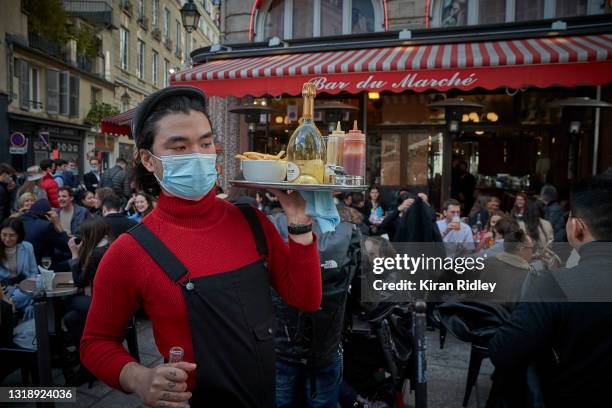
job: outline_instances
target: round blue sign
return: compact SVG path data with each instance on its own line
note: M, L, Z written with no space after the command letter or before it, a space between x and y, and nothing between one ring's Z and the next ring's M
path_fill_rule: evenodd
M26 145L26 136L19 132L15 132L10 135L10 141L12 146L15 147L22 147Z

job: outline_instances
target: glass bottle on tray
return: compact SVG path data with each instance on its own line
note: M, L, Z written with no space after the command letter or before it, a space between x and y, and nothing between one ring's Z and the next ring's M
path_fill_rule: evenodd
M303 109L303 114L298 127L293 133L287 145L287 181L292 183L303 184L323 184L325 172L326 147L320 132L314 123L314 99L316 95L316 86L311 83L304 83L302 92L304 104Z

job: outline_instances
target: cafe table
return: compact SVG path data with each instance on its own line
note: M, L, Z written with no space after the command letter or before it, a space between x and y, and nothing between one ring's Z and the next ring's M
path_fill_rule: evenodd
M78 293L78 289L74 284L71 272L57 272L55 275L52 290L45 290L46 299L35 299L34 310L35 308L35 322L38 352L38 363L40 386L53 386L52 382L51 367L51 350L48 327L49 303L53 304L55 319L55 335L61 340L61 307L60 300ZM36 287L36 278L32 277L24 280L19 283L19 288L25 293L30 294L34 294Z

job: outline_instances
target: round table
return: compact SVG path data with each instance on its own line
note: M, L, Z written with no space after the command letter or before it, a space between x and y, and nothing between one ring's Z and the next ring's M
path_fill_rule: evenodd
M54 290L45 290L46 296L50 298L55 297L61 297L74 295L78 292L78 288L74 284L71 272L57 272L54 278ZM36 278L27 278L20 282L18 286L24 293L31 294L33 293L36 287Z

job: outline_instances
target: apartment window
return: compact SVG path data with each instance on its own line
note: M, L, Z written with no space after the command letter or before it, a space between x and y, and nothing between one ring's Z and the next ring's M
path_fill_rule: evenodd
M177 54L178 53L181 51L180 43L181 45L181 32L182 32L181 28L181 24L179 20L176 20L176 44L175 48Z
M125 27L121 26L120 31L120 65L123 70L129 70L129 31Z
M588 4L588 0L556 0L556 17L564 17L583 16L587 14Z
M314 7L314 0L302 0L299 7L293 7L293 38L305 38L312 37L313 31Z
M343 5L341 0L321 0L321 7L320 11L321 15L321 27L320 32L322 36L338 35L342 34L343 20Z
M163 21L163 35L167 38L169 37L169 33L170 15L170 11L166 8L164 8Z
M91 87L91 102L92 106L94 104L101 103L102 101L102 90L98 88L94 87Z
M143 18L145 15L145 9L144 0L138 0L137 6L138 8L138 18L139 20Z
M76 76L69 76L69 115L72 117L79 117L79 104L80 82L80 77Z
M145 76L145 43L141 40L139 38L138 43L138 56L137 75L139 78L144 80Z
M271 4L265 17L263 30L264 34L264 39L268 39L275 36L280 38L284 38L284 20L285 6L284 1L278 0L274 0Z
M152 53L152 60L151 69L152 83L157 86L158 84L158 60L159 56L157 51L153 50Z
M70 112L70 77L69 72L59 72L59 113L65 116L69 116Z
M170 63L168 59L165 59L164 62L164 69L163 82L163 86L166 87L169 85L170 65Z
M156 29L158 25L158 10L159 0L152 0L151 3L151 13L152 11L151 18L151 23L152 29Z
M539 20L544 18L544 6L545 0L516 0L515 11L515 21L520 21Z
M59 78L60 72L56 70L50 69L46 69L46 105L47 113L51 115L55 115L59 114L59 107L60 103L59 94Z

